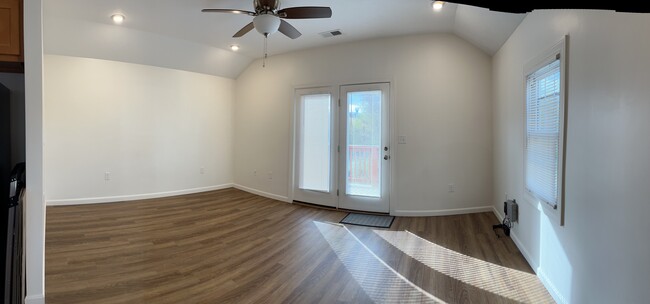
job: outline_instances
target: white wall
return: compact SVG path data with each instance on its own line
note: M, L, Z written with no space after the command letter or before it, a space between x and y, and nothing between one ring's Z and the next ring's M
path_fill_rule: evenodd
M75 20L55 18L47 14L47 5L61 5L56 1L46 1L44 24L44 45L45 53L60 55L103 59L163 67L231 78L235 78L252 61L249 57L230 51L158 34L130 29L126 25L120 26Z
M650 194L650 141L648 135L650 128L650 40L648 34L650 19L649 15L572 10L535 12L529 15L493 59L494 107L494 160L495 168L494 201L499 212L506 192L520 201L520 218L512 233L523 251L558 300L574 303L646 303L650 297L650 243L647 238L650 233L650 205L648 201ZM568 117L565 192L565 226L561 227L544 213L526 201L523 195L523 126L524 114L523 69L527 62L555 44L565 34L570 35L568 54Z
M44 303L45 280L45 203L43 193L44 188L43 145L43 75L42 0L24 1L24 35L25 79L25 117L26 149L25 230L26 295L25 304Z
M232 184L232 130L234 80L214 76L156 67L111 61L73 57L45 55L45 122L46 198L49 204L121 200L166 194L170 192ZM105 182L105 172L110 172L110 180Z
M266 68L262 68L261 60L255 62L237 78L235 118L235 183L281 197L289 196L290 163L291 159L290 139L294 88L312 85L328 85L391 80L397 134L407 136L407 144L392 146L395 175L391 206L392 213L411 214L431 214L443 210L489 206L492 195L491 66L490 56L452 34L432 34L372 40L307 50L268 58ZM447 186L450 182L455 184L456 192L448 193ZM267 177L268 171L274 173L271 181Z
M10 111L11 119L10 123L11 133L11 158L12 164L25 161L25 91L24 74L12 73L0 73L0 82L11 91L10 102Z

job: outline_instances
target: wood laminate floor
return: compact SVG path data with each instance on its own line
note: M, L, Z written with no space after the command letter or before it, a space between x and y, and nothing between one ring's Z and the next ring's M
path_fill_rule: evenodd
M47 207L46 246L46 303L318 303L425 302L478 303L553 302L551 297L539 282L519 251L509 238L497 238L490 227L498 221L492 213L437 217L397 218L390 229L332 225L342 219L347 213L283 203L234 189L168 198L119 203L52 207Z

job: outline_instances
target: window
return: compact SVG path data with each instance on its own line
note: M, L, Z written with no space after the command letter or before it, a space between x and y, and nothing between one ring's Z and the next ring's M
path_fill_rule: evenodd
M300 122L299 145L300 160L299 167L299 188L309 190L328 192L330 191L330 181L331 127L330 115L331 94L312 94L300 96Z
M563 69L564 41L553 50L552 55L538 61L526 73L526 90L525 149L525 188L535 198L556 210L561 203L562 189L564 142L564 76Z

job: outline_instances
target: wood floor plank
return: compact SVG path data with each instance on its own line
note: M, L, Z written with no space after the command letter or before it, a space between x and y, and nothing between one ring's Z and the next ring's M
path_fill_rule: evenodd
M291 303L369 303L373 302L320 233L314 222L338 222L348 213L280 202L233 189L166 198L118 203L48 207L46 231L46 303ZM396 218L390 231L408 230L433 243L467 256L529 274L534 274L509 237L496 238L490 227L498 221L492 213L437 217ZM348 226L351 233L389 267L423 290L446 302L455 303L512 303L512 299L490 292L432 268L399 250L377 235L374 228ZM536 302L553 302L547 292L543 290L530 293Z

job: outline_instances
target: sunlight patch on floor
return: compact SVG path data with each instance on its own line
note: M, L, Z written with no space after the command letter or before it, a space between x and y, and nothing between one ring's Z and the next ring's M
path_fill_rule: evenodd
M314 223L331 247L345 267L370 298L376 303L444 303L444 302L415 285L397 272L389 266L371 251L355 236L344 226L336 224L325 223L314 221Z
M374 230L374 232L386 241L407 255L434 270L460 281L512 300L529 303L545 303L554 302L538 278L533 274L505 267L465 255L438 245L407 231L396 231Z

